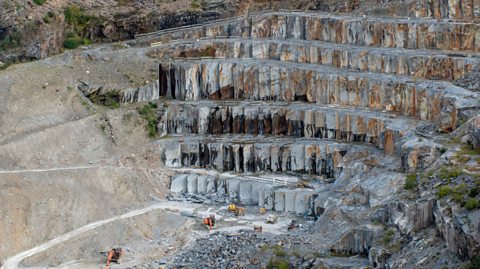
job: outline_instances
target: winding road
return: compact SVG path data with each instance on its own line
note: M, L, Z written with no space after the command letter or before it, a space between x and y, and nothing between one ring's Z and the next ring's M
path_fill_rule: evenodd
M44 251L52 247L67 241L73 238L98 227L115 221L130 218L148 213L152 211L161 209L165 210L192 211L197 208L190 204L188 205L184 205L180 203L164 201L150 205L144 208L134 210L124 214L103 220L97 221L86 225L66 233L55 238L36 247L19 253L6 259L0 269L16 269L21 261L27 258Z

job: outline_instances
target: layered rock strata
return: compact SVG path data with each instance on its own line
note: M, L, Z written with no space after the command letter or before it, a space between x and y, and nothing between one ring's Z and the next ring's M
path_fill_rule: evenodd
M457 21L439 20L424 18L413 18L359 17L347 14L337 15L318 12L270 12L268 13L257 13L244 17L218 24L212 24L181 29L176 31L162 32L156 33L156 41L165 42L182 39L196 39L204 37L229 37L234 36L260 38L293 39L314 40L345 44L386 48L425 49L434 49L460 51L480 51L480 37L479 24L471 20L463 22Z
M403 50L356 46L319 41L285 40L258 38L241 38L237 37L223 38L203 39L199 41L185 41L169 43L156 48L155 56L163 58L179 58L191 55L199 55L208 50L217 58L241 58L266 59L331 66L338 68L401 75L410 75L416 78L451 81L459 78L479 64L480 59L470 53L460 52L442 52L435 50Z
M240 173L255 173L264 172L321 175L328 178L334 178L342 169L340 164L344 155L350 150L360 150L359 146L309 139L298 139L294 141L290 139L268 139L237 137L224 137L220 139L189 136L185 141L171 138L161 142L162 148L161 157L166 167L171 168L191 167L200 168L212 168L218 171L232 171ZM363 148L366 153L369 149Z
M396 143L411 129L419 123L408 118L394 117L386 117L385 115L368 111L311 105L307 105L300 103L294 105L283 104L276 102L274 106L261 102L256 103L244 102L222 106L217 104L204 102L199 104L181 103L174 103L168 106L164 115L164 128L163 133L172 134L211 134L215 135L224 134L273 135L326 139L342 142L360 142L374 145L380 149L384 149L387 154L395 152L395 145L398 151L402 146Z
M216 60L180 61L160 65L160 96L182 100L199 100L203 99L218 100L266 100L291 102L296 101L302 101L324 105L334 104L344 106L362 107L377 110L391 111L432 121L441 119L446 124L445 128L450 130L456 128L458 110L467 107L474 106L476 94L443 82L420 81L416 82L406 77L347 71L343 72L333 69L311 65L290 64L280 65L278 61L258 60Z

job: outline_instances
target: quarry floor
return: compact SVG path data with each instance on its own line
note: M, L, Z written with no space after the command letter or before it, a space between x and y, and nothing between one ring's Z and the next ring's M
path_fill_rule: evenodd
M22 268L99 268L105 264L104 254L91 252L72 261L67 258L78 249L95 248L95 243L112 237L117 244L111 247L121 247L127 252L120 264L113 264L110 268L130 268L154 259L163 261L167 264L179 250L180 251L195 239L202 237L208 237L210 233L222 232L223 233L233 235L242 230L248 230L252 231L254 226L262 226L264 234L281 235L287 233L288 224L298 217L284 213L275 213L259 214L258 208L248 207L245 216L236 216L227 210L227 205L211 205L193 204L189 202L159 201L145 207L130 211L123 214L106 219L90 223L79 228L58 236L40 245L7 258L1 268L5 269ZM129 234L116 231L125 229L125 226L132 226L146 233L151 233L147 242L142 238L133 237ZM217 224L213 231L211 232L202 223L203 218L215 213ZM267 216L272 214L278 216L278 223L268 225L265 221ZM52 262L58 266L48 267ZM298 220L302 223L309 224L304 220Z

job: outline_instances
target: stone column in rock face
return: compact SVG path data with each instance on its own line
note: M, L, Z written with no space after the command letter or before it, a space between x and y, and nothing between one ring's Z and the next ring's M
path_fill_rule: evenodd
M291 157L291 171L299 173L304 173L305 169L305 145L303 144L296 144L298 143L291 145L291 153L290 151Z
M185 75L186 79L185 86L185 100L200 100L202 96L201 97L201 92L199 82L198 84L200 73L199 65L193 64L186 70Z
M226 100L233 99L234 97L234 89L233 68L233 64L225 63L219 65L219 77L220 99L222 100Z
M305 111L304 122L304 136L307 138L311 138L315 137L316 132L315 127L315 111L310 110L306 110L308 111Z
M169 69L169 68L167 65L163 64L159 64L159 86L160 96L167 97L168 95L167 80L167 76Z
M210 176L208 176L207 179L207 184L206 193L208 194L212 194L216 192L217 192L217 183L215 178Z
M317 147L315 144L305 145L305 172L309 174L313 175L317 174Z
M254 145L250 144L248 144L243 146L243 154L244 158L243 163L244 171L247 172L255 172L255 158Z
M304 119L304 115L303 111L297 110L288 110L287 113L286 117L287 125L287 135L290 136L299 137L303 137L304 125L303 121Z
M166 145L164 151L162 155L163 162L164 162L166 167L173 168L177 168L181 167L180 159L181 153L181 145L177 143L173 143Z
M252 182L248 181L244 181L242 180L239 185L239 198L241 203L245 205L252 205Z
M195 143L188 143L186 144L181 144L181 162L182 166L187 167L195 166L199 165L199 145Z
M223 133L232 133L233 131L233 125L232 127L233 121L231 113L231 108L229 107L222 107L221 110L221 118Z
M255 155L255 170L258 172L262 172L271 171L271 157L270 144L255 144L255 149L254 147Z
M202 143L200 143L199 146L199 166L201 167L205 167L209 164L210 158L210 153L207 145Z
M244 133L245 118L244 115L244 108L240 106L234 106L232 110L233 124L232 129L233 133L238 134Z
M234 158L234 171L238 173L242 173L244 171L243 168L243 147L239 145L232 145L232 149Z
M292 190L285 190L285 212L295 213L295 203L296 191Z
M210 154L210 160L209 164L213 166L213 168L219 171L223 171L223 144L221 143L209 143L208 146Z
M244 129L246 134L254 134L254 135L258 134L258 108L256 107L252 107L248 106L244 108L245 120L245 125Z
M242 180L234 178L236 179L231 179L227 180L227 192L230 199L234 200L234 201L238 199L240 192L240 185L241 181Z
M198 180L197 182L198 175L194 174L190 174L187 178L187 189L189 194L197 194L198 188Z
M278 109L273 110L272 125L272 134L277 135L285 135L287 132L287 127L286 129L287 124L285 114L285 109L281 108L276 108Z
M232 145L225 145L223 148L223 171L235 171L235 153L233 148Z
M274 210L280 212L284 212L285 210L285 192L282 188L282 190L276 190L274 193Z
M210 114L208 118L208 134L222 134L223 132L222 113L220 109L221 108L216 107L210 109Z

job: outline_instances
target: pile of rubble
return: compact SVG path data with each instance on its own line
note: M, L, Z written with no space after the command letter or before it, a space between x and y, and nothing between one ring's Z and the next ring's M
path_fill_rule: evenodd
M196 240L195 244L190 248L175 258L170 268L259 268L261 261L258 253L261 245L268 240L251 231L241 231L234 235L222 233L216 233L212 234L208 237L200 238Z

